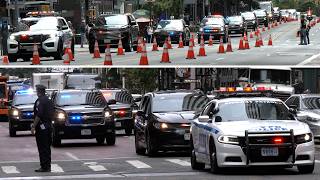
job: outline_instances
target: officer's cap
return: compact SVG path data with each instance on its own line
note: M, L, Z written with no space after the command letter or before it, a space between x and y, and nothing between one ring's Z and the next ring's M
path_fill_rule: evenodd
M36 86L36 91L39 92L45 92L46 88L44 85L39 84L37 85Z

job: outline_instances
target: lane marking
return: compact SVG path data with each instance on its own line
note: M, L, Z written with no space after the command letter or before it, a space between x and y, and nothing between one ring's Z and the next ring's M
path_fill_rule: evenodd
M302 66L306 64L311 62L313 60L319 57L320 57L320 53L315 55L314 55L307 59L296 65L297 66Z
M315 160L315 163L320 163L320 160Z
M125 161L135 167L140 169L141 168L150 168L152 167L148 165L143 162L142 162L138 160L127 160L129 161Z
M101 171L106 171L107 170L104 166L100 165L89 165L88 167L94 171L96 172Z
M69 157L74 160L78 160L80 159L71 153L69 152L64 153Z
M51 172L56 173L62 173L65 171L61 168L63 167L61 167L57 164L51 164Z
M186 166L190 167L191 165L191 163L190 162L178 159L166 159L166 161L170 161L169 162L177 164L182 166Z
M199 172L179 172L177 173L145 173L129 174L123 174L124 176L129 177L155 177L172 176L190 176L202 174Z
M20 173L16 167L14 166L3 166L1 167L3 172L7 174L15 174Z
M216 61L224 60L226 58L217 58Z

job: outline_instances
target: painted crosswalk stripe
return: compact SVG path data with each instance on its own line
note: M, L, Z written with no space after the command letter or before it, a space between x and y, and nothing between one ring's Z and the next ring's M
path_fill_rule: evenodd
M191 166L191 163L190 162L178 159L166 159L166 161L167 161L183 166Z
M61 168L63 167L61 167L57 164L51 164L51 172L56 173L61 173L65 171Z
M3 172L7 174L13 174L20 173L16 167L14 166L3 166L1 167Z
M143 162L142 162L138 160L127 160L129 161L125 161L135 167L140 169L141 168L150 168L152 167L148 165Z
M94 171L96 172L99 171L106 171L107 170L104 166L100 165L89 165L88 167Z

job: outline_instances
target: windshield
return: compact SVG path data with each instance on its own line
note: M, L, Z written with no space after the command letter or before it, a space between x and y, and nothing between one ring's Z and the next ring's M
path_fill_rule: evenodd
M56 18L52 17L46 17L44 18L40 18L38 22L35 24L30 26L30 31L47 30L57 30L58 22Z
M30 94L16 95L14 96L12 104L16 106L21 105L25 105L34 104L37 99L38 98L36 94L34 93L35 94Z
M204 19L203 19L201 23L205 25L223 25L224 23L222 18L206 18Z
M241 23L242 21L242 17L240 16L231 16L233 17L229 17L229 21L232 23Z
M128 21L127 16L123 15L114 15L112 16L107 16L99 17L97 20L97 26L112 25L127 25L128 23Z
M266 15L265 11L254 11L257 16L266 16Z
M241 15L247 20L251 20L255 19L255 17L253 13L242 13Z
M304 106L308 109L320 109L320 97L307 97L302 99L303 103Z
M269 3L261 3L260 6L260 8L266 10L267 12L271 12L271 4Z
M260 83L265 83L282 84L290 84L290 70L267 70L255 69L251 69L250 78L251 78L251 82Z
M205 96L195 96L191 94L183 94L179 95L168 95L158 96L153 99L152 107L152 111L156 113L163 112L171 112L192 111L200 111L209 101L209 99Z
M249 100L247 101L238 101L221 103L219 104L218 113L215 115L221 117L223 122L230 121L245 121L250 119L261 120L294 120L294 118L289 112L287 108L283 103L279 101L265 100Z
M116 102L127 104L131 104L133 101L133 97L128 92L119 90L114 90L112 91L102 91L102 93L106 101L112 100L116 100Z
M164 21L160 21L157 27L157 29L169 30L182 31L183 29L183 23L179 20L162 20Z
M78 75L73 76L71 75L67 77L67 88L70 89L93 89L101 86L101 81L98 75L84 75L76 76Z
M106 101L105 100L100 92L93 92L81 91L77 91L75 92L63 92L58 95L57 100L57 105L60 106L66 106L85 105L89 105L94 106L103 107L106 105Z

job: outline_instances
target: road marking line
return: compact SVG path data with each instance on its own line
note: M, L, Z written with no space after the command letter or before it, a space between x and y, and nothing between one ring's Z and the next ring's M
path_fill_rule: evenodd
M216 61L224 60L224 58L217 58Z
M69 152L64 153L69 157L74 160L78 160L80 159L71 153Z
M198 175L202 173L198 172L178 172L176 173L145 173L129 174L122 174L126 177L155 177L172 176L183 176Z
M320 163L320 160L315 160L315 163Z
M3 166L1 167L3 172L7 174L13 174L20 173L15 166Z
M107 170L104 166L100 165L89 165L88 167L94 171L96 172L99 171L106 171Z
M313 60L319 57L320 56L320 52L319 54L314 55L307 59L296 65L298 66L302 66L306 64L311 62Z
M169 162L177 164L183 166L191 166L191 163L183 160L177 159L166 159L166 161L170 161Z
M138 160L128 160L130 161L125 161L135 167L140 169L141 168L150 168L152 167L148 165L143 162L142 162Z
M63 167L61 167L57 164L51 164L51 172L56 173L62 173L65 171L61 168Z

